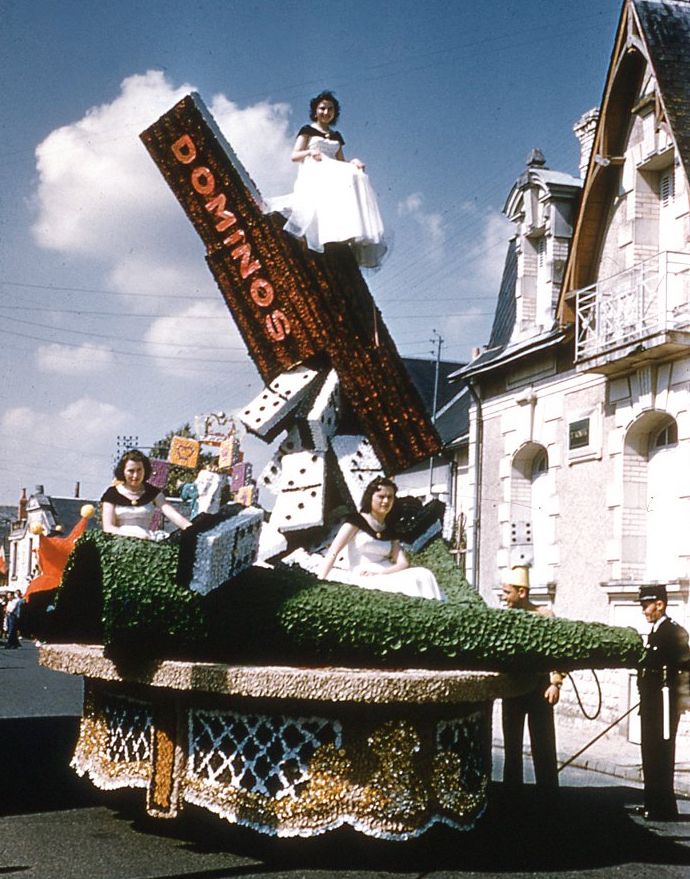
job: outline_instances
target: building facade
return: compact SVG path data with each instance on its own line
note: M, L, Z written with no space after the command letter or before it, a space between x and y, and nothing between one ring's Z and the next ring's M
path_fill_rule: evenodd
M530 563L534 600L552 603L556 615L646 628L636 597L642 583L665 582L670 593L670 614L687 627L690 544L684 525L690 510L690 212L687 193L690 167L690 4L684 0L625 0L601 106L585 115L575 127L582 146L581 180L549 172L537 150L507 199L505 213L515 223L489 345L457 376L469 382L476 401L471 410L469 465L474 494L468 525L468 574L488 601L495 601L503 574L515 564ZM604 695L600 723L612 723L638 701L630 671L599 672ZM595 701L596 688L591 676L576 675L585 700ZM634 741L639 736L634 712L616 732ZM578 717L572 691L564 688L563 713ZM688 716L681 726L681 759L688 759Z

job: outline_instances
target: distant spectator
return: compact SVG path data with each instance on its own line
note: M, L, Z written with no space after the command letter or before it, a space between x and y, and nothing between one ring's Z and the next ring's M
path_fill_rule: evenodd
M5 645L5 649L16 649L20 647L19 638L19 620L23 601L21 592L17 591L12 599L8 603L6 609L7 635L7 641Z

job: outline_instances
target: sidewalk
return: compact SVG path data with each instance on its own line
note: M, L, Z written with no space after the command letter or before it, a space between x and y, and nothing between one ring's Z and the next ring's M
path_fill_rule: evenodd
M643 785L640 746L630 742L614 728L572 761L571 766L619 778L636 785ZM572 717L556 714L556 732L559 766L566 762L606 728L605 726L583 720L578 725ZM676 761L675 791L678 796L690 798L690 763ZM493 747L503 750L503 742L501 737L500 702L495 704ZM529 746L529 735L526 728L524 754L531 758L531 752Z

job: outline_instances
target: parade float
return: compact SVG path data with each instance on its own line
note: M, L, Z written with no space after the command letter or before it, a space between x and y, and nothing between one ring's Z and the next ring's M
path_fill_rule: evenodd
M283 435L278 451L257 480L259 489L276 495L270 517L257 505L254 491L195 516L192 527L158 543L88 531L76 542L45 620L44 666L85 677L84 712L73 767L100 788L144 787L149 814L172 818L188 803L207 809L226 820L270 835L308 837L346 825L369 835L398 841L418 836L435 824L470 830L485 809L491 772L491 720L493 699L525 692L535 671L636 665L642 644L633 630L489 608L462 576L441 535L442 504L410 502L398 527L415 563L433 570L447 600L438 601L319 580L293 561L324 551L345 510L357 509L365 487L375 475L398 473L440 451L440 441L346 243L315 253L282 231L282 217L264 213L261 197L196 94L188 96L142 134L145 145L204 242L207 262L267 387L237 415L247 429L269 443ZM186 461L197 449L181 440L177 452Z

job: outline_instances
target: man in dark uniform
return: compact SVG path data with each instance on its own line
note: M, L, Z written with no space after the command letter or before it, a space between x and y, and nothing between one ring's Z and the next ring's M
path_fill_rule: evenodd
M554 714L554 707L559 701L561 685L566 674L556 671L537 675L533 689L523 695L502 699L502 721L504 744L504 785L514 790L523 785L523 742L525 719L528 723L536 784L541 792L551 799L558 793L558 780ZM550 617L555 616L548 608L535 605L529 598L529 571L527 567L520 566L512 569L502 586L502 598L508 608L528 611Z
M645 618L653 626L648 636L645 654L638 676L638 685L640 697L641 747L644 784L644 804L642 813L646 819L654 821L675 820L678 814L674 791L675 741L681 708L679 703L681 672L690 668L690 651L687 631L666 615L667 603L666 586L647 586L640 587L639 598Z

